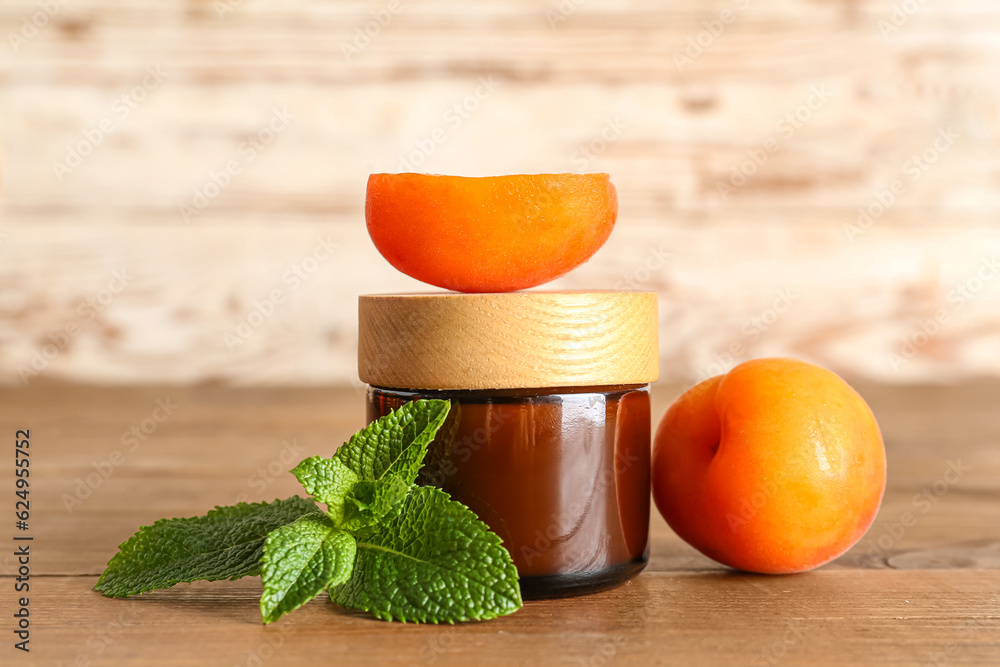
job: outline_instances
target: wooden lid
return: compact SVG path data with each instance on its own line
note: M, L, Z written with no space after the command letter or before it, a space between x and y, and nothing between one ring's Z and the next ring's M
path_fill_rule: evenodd
M658 322L656 293L635 291L563 292L524 292L469 294L456 293L365 295L359 298L359 377L365 383L379 387L417 389L492 389L645 384L658 379Z

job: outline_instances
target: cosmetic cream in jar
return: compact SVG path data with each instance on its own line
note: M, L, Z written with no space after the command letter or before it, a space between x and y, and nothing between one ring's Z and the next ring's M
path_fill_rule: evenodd
M658 377L657 306L654 292L523 292L488 294L447 293L361 296L359 310L359 376L367 385L367 418L371 422L406 402L424 397L451 400L452 411L429 450L420 481L438 486L471 508L503 540L517 567L523 596L537 598L581 594L621 584L641 571L647 563L650 502L650 410L648 384Z

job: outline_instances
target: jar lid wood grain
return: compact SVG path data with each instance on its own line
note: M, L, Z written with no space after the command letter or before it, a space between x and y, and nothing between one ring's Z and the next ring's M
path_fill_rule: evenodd
M452 293L364 295L359 298L359 378L367 384L381 387L419 389L494 389L647 384L658 379L658 317L655 291L535 291L503 293L471 294Z

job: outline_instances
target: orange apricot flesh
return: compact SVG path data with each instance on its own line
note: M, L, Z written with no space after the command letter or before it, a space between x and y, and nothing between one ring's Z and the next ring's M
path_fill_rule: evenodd
M553 174L513 175L481 178L404 173L400 174L371 174L367 185L366 220L369 233L379 252L399 271L431 285L462 292L509 292L539 285L560 277L588 259L605 243L617 219L617 193L607 174Z

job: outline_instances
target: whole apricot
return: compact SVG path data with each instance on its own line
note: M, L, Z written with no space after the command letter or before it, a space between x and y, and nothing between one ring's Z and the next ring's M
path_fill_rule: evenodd
M886 482L886 461L882 437L874 415L862 397L836 374L815 365L791 359L769 358L744 362L724 375L712 377L691 388L673 403L660 423L655 438L652 465L652 489L657 508L677 534L708 557L731 567L754 572L778 574L806 571L835 559L858 541L872 523L880 505Z

